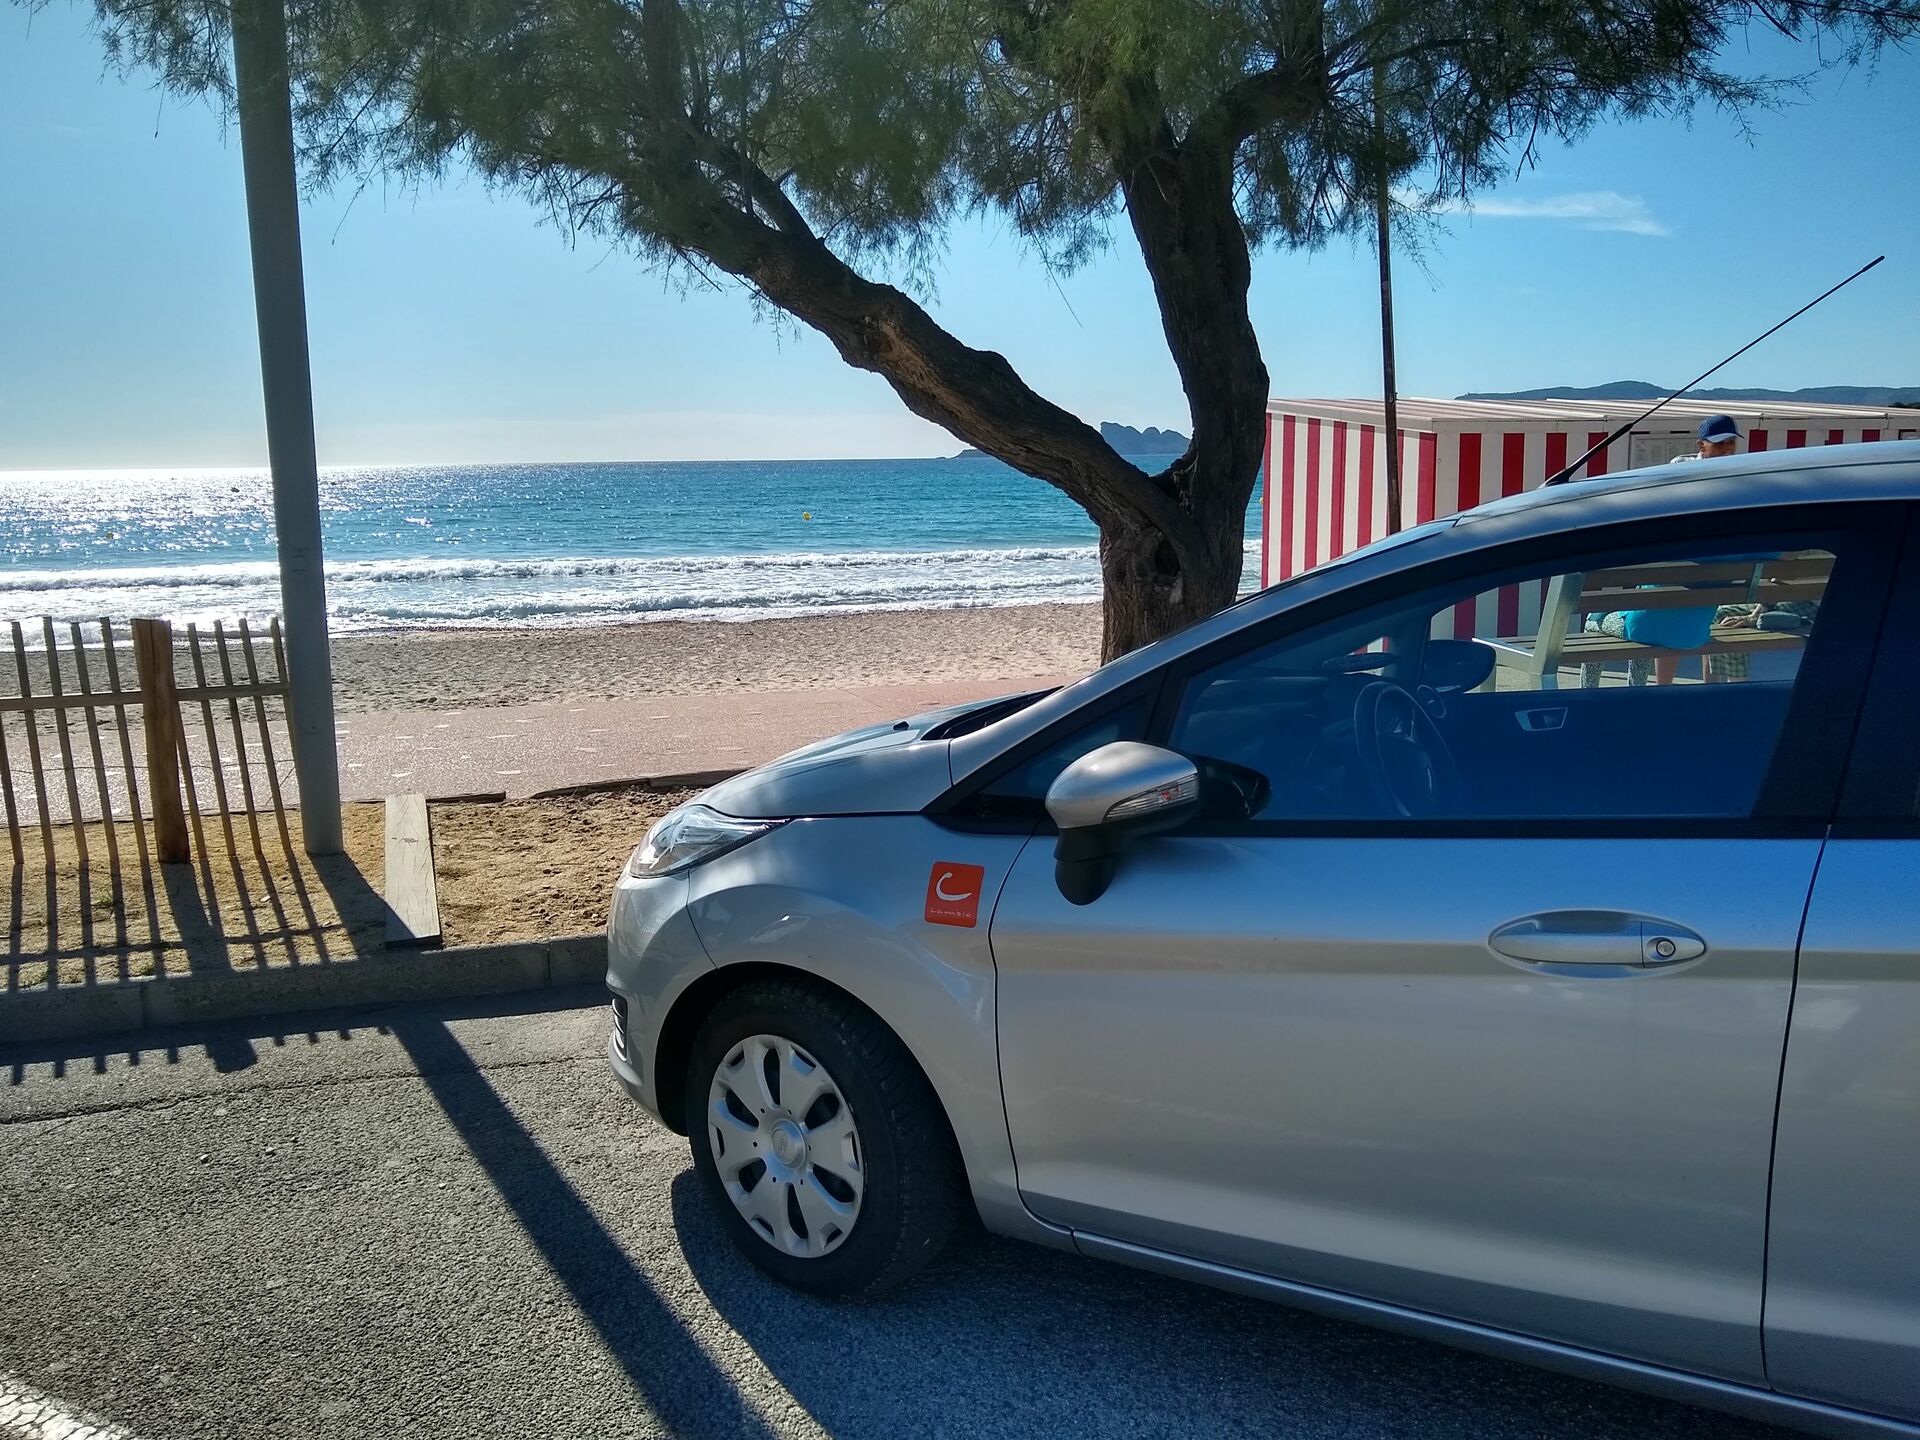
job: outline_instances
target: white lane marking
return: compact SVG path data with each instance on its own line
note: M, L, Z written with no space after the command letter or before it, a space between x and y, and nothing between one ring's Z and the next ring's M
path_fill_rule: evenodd
M112 1423L71 1407L10 1377L0 1376L0 1435L13 1440L133 1440L131 1433Z

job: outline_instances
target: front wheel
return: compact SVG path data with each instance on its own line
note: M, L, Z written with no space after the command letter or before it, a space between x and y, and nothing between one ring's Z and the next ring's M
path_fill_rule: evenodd
M800 980L751 982L723 998L702 1024L691 1049L686 1091L690 1106L702 1107L687 1126L696 1170L730 1237L756 1265L792 1287L822 1296L867 1298L909 1279L939 1252L954 1228L964 1194L962 1171L938 1101L905 1047L882 1022L847 998Z

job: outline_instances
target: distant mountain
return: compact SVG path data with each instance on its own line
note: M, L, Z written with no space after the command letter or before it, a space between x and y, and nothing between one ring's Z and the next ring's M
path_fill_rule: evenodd
M1103 422L1100 427L1102 438L1123 456L1177 456L1183 454L1190 443L1188 437L1179 433L1150 426L1143 430L1113 422ZM970 446L953 458L984 458L985 452Z
M1739 389L1715 388L1687 391L1684 398L1723 402L1740 400L1920 407L1920 385L1902 387L1826 386L1788 390L1753 388ZM1625 380L1589 387L1549 387L1511 392L1473 392L1456 397L1463 400L1519 401L1561 399L1602 401L1623 400L1657 400L1669 393L1667 387L1644 381Z
M1100 428L1103 439L1116 450L1125 455L1178 455L1184 453L1189 444L1189 437L1170 430L1163 430L1150 426L1142 430L1112 422L1103 422Z

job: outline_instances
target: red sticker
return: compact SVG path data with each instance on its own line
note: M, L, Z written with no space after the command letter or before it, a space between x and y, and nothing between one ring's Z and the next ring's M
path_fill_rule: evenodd
M969 928L977 925L980 897L986 871L983 866L937 861L932 867L927 890L924 915L927 922Z

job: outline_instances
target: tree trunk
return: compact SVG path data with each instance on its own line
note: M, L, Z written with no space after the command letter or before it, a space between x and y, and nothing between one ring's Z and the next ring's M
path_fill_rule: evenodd
M1247 306L1252 262L1233 197L1233 139L1202 139L1184 147L1177 141L1149 81L1131 90L1131 103L1102 125L1128 217L1154 290L1169 348L1188 400L1193 427L1189 450L1156 482L1192 529L1177 552L1125 518L1098 512L1106 609L1102 659L1112 658L1233 603L1242 571L1246 512L1262 464L1269 379Z
M1237 538L1229 554L1208 555L1198 562L1182 564L1158 528L1118 517L1101 524L1099 549L1103 584L1102 661L1111 660L1214 613L1234 601L1241 572L1241 548Z

